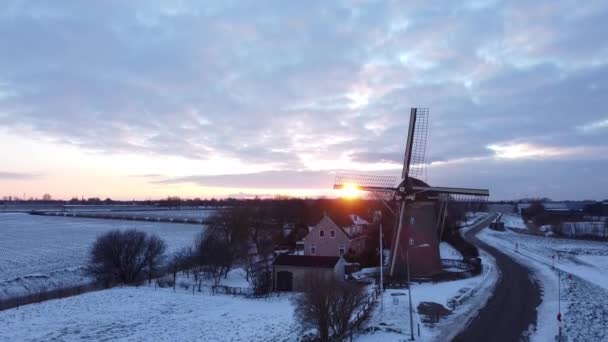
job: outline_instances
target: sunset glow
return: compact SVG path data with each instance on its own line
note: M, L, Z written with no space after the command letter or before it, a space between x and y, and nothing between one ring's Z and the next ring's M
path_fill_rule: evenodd
M363 191L358 188L355 184L345 184L341 190L340 191L341 197L349 199L353 199L361 197L363 193Z

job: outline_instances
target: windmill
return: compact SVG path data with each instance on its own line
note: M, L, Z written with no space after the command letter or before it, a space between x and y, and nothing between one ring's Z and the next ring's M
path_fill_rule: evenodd
M354 186L361 190L370 192L384 203L395 216L396 228L393 233L392 250L389 266L390 278L397 281L404 278L408 268L407 263L408 259L413 260L408 269L413 276L424 277L441 272L441 261L439 253L439 236L443 229L449 201L466 202L486 200L490 192L486 189L479 189L430 186L419 178L426 177L425 160L429 109L411 108L403 167L401 177L384 176L342 173L337 173L334 185L335 190ZM396 211L387 203L386 199L392 199L396 206Z

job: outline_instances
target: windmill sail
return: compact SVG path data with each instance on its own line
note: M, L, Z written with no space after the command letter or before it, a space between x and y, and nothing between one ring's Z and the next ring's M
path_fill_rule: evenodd
M402 179L406 179L409 177L414 177L422 180L426 180L425 156L426 150L426 143L428 135L428 120L429 108L411 108L410 121L408 129L408 133L402 175Z
M337 173L334 183L334 189L342 189L350 185L354 185L361 190L368 191L377 191L394 192L396 186L397 178L393 176L367 175L363 174L347 173Z

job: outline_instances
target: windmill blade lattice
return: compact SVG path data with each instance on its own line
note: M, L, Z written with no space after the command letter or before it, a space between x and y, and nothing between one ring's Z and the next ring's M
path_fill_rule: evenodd
M428 130L429 108L416 108L416 119L413 133L413 137L411 151L411 156L408 174L408 176L420 179L425 181L427 180L426 173L425 159L426 147L426 143L428 135Z
M341 189L349 185L353 185L362 190L369 191L386 191L391 192L395 190L397 178L393 176L387 176L369 175L349 173L337 173L334 183L334 189Z

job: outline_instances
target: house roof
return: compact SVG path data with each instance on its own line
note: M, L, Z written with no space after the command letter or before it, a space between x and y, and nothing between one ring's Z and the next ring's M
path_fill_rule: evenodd
M350 214L349 217L352 221L352 224L357 225L368 225L369 223L368 221L355 214Z
M312 268L334 268L340 259L340 257L328 256L310 256L292 255L282 254L277 257L272 265L281 266L309 267Z
M340 230L349 238L351 238L349 234L343 229L334 222L329 216L325 215L324 216L319 223L318 223L313 227L328 230L332 230L330 229Z

